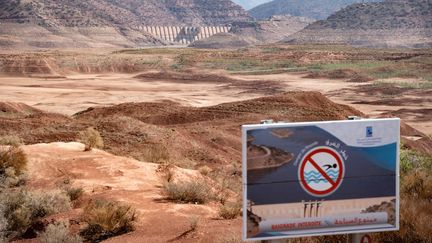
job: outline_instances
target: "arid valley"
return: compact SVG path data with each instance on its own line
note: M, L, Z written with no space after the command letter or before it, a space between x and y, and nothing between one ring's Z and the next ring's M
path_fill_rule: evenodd
M431 152L432 113L430 61L432 57L430 50L384 50L354 49L344 46L308 46L272 45L233 50L198 50L179 48L104 50L88 53L84 50L11 53L2 53L0 135L22 138L24 152L28 155L28 187L38 190L57 190L64 187L82 188L83 194L68 211L42 219L45 223L65 218L72 222L71 229L77 232L82 224L82 212L87 202L100 198L128 203L136 209L138 217L135 231L110 239L114 242L118 239L137 242L144 238L154 241L205 241L213 239L223 242L240 240L240 218L224 219L220 213L221 203L239 204L241 187L241 162L240 125L258 123L265 118L280 121L310 121L346 119L350 115L365 117L399 117L403 119L402 136L405 148L427 154ZM184 204L168 199L164 187L165 182L196 180L214 195L197 204ZM105 144L104 151L82 152L83 148L79 142L79 132L91 126L100 132Z

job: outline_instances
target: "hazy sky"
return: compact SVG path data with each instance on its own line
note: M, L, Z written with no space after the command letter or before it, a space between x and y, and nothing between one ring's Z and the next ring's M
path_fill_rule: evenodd
M272 1L270 0L231 0L234 2L240 5L247 10L248 10L258 5L268 2Z

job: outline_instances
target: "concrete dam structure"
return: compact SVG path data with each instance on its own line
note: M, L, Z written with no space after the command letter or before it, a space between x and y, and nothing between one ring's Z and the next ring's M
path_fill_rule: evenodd
M140 31L145 31L160 39L177 44L187 45L195 41L207 38L218 33L226 33L230 31L231 27L229 26L211 26L199 27L165 26L139 26L137 29Z

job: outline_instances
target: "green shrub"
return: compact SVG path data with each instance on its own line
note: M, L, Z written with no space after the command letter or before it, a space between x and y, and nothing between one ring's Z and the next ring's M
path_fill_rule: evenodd
M108 238L126 233L134 230L134 223L137 217L136 211L130 206L121 204L117 202L102 200L96 200L89 203L85 208L83 214L83 220L89 225L80 232L81 236L90 241L100 241Z
M69 231L69 227L68 223L64 222L59 222L52 224L48 225L44 232L40 234L40 239L42 243L60 243L58 242L65 243L81 243L84 241L83 240L80 236L76 235L71 235Z
M428 156L422 155L414 151L402 149L400 155L400 164L401 172L403 173L407 173L412 170L418 168L426 169L428 170L432 170L432 158Z
M103 148L104 145L103 140L99 132L93 128L90 127L83 131L79 133L80 140L85 146L85 150L83 151L90 151L94 148Z
M205 203L209 201L214 197L212 197L211 188L203 181L198 181L195 180L187 182L168 182L164 184L164 188L166 196L171 200L182 203L192 203L201 204Z

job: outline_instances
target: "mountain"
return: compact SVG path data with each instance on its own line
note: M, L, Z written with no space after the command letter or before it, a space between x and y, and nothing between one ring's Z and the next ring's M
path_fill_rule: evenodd
M252 9L252 8L257 6L271 1L272 0L234 0L232 1L239 5L243 7L243 8L247 10Z
M256 44L264 44L275 43L283 40L293 34L301 30L313 22L314 20L303 17L297 17L286 15L274 16L266 20L258 21L252 21L234 22L231 26L230 33L220 33L209 38L197 41L191 44L190 47L203 48L211 48L215 49L224 48L238 48Z
M315 22L299 32L289 37L285 42L308 43L339 43L359 45L390 47L406 46L409 47L427 47L432 46L432 1L428 0L385 0L387 1L377 3L355 4L349 6L337 12L329 17L325 20Z
M273 1L258 6L250 10L249 11L252 16L257 19L266 19L274 15L289 15L306 17L319 20L327 18L328 16L344 7L354 3L371 2L376 2L381 0L273 0Z
M16 0L2 0L0 7L0 46L12 46L17 45L27 47L59 47L66 46L70 47L79 46L89 47L96 46L139 46L147 44L162 44L164 42L144 32L139 30L138 26L182 26L186 25L191 26L227 25L235 21L246 21L251 20L249 14L238 5L228 0L90 0L86 1L82 0L71 1L65 0L36 0L32 1Z

